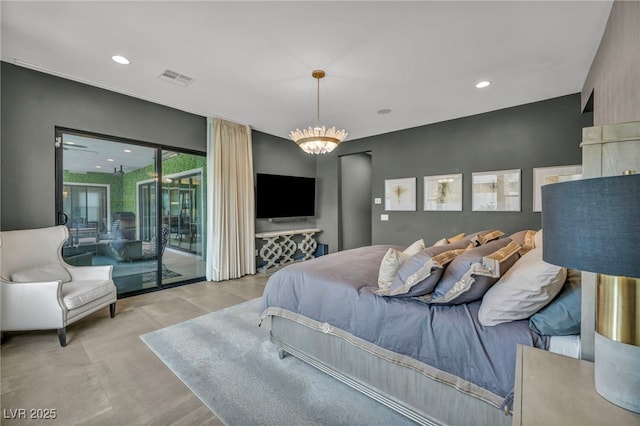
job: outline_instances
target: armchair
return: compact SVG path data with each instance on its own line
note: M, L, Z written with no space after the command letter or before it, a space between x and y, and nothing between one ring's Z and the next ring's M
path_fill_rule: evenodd
M111 319L115 316L117 290L112 280L112 266L72 266L65 263L62 258L61 249L64 243L70 237L67 226L60 225L46 228L0 232L0 298L1 331L57 329L59 340L62 347L66 346L66 330L67 326L109 305Z
M161 242L159 253L156 248L156 241L155 237L151 239L150 243L148 243L144 246L142 255L142 259L154 259L163 254L167 244L170 237L170 229L169 225L163 224L161 228L161 234L160 238Z

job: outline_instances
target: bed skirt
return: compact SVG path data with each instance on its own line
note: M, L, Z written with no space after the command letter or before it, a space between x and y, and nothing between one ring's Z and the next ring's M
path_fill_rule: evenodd
M270 315L271 323L271 341L282 350L304 361L420 424L427 425L484 425L488 426L511 425L512 416L506 414L494 405L494 401L484 400L470 394L467 381L457 387L439 380L430 370L436 370L431 367L411 359L403 360L403 356L378 348L374 351L367 347L370 343L357 344L359 339L352 336L348 339L341 337L339 331L334 329L323 329L323 325L303 317L296 320L277 315Z

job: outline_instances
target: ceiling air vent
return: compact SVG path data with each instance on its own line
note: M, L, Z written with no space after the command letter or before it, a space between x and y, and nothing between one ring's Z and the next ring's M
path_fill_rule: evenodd
M161 73L158 78L172 83L180 86L185 87L189 85L193 80L193 78L171 70L167 69Z

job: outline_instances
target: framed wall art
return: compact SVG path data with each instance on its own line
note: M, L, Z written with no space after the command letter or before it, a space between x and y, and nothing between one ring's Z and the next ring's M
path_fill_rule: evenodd
M462 173L455 174L428 176L424 176L424 202L423 211L462 211Z
M535 168L533 170L533 212L542 212L541 193L541 186L548 184L574 180L578 180L582 179L582 165L569 165L567 166L559 166Z
M385 211L416 211L416 177L411 178L389 179L385 180Z
M472 172L472 211L521 211L521 169L506 170L481 172Z

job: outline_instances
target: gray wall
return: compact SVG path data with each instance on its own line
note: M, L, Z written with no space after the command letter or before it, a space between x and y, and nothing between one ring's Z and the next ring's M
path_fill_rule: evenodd
M384 198L384 179L417 177L417 212L384 212L384 205L372 205L372 243L407 245L419 238L424 238L426 243L432 243L443 237L463 232L468 233L489 228L497 228L509 233L524 229L540 229L540 212L533 213L533 167L581 164L581 129L592 125L592 114L581 114L580 93L553 99L492 112L342 143L333 153L318 158L315 171L322 190L319 194L320 206L317 216L317 224L323 231L319 238L320 242L328 244L330 251L336 251L339 242L338 191L339 156L351 153L371 151L373 168L373 191L370 202L376 197ZM522 212L471 212L471 172L500 169L522 169L521 186ZM422 176L463 172L463 212L422 212L423 194ZM389 222L382 222L379 218L382 213L389 213Z
M252 135L253 153L254 173L262 173L309 177L314 177L316 157L301 150L293 141L270 135L253 130ZM256 232L273 231L277 230L292 229L313 228L317 225L315 219L309 218L303 221L271 222L265 219L256 219Z
M55 190L54 131L56 126L69 128L204 152L206 148L206 118L127 96L1 62L1 120L2 124L0 153L1 175L1 229L8 230L50 226L55 224Z
M634 121L640 121L640 1L615 1L613 5L605 31L599 47L582 90L582 104L584 107L593 91L594 125L598 126L602 125Z

